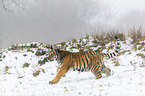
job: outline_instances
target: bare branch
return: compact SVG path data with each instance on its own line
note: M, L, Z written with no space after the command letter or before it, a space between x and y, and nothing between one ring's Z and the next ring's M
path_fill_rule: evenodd
M17 6L24 10L26 8L23 7L19 4L18 3L16 0L12 0L13 3Z
M131 64L134 68L134 72L136 70L136 66L131 62L133 61L130 61Z
M21 75L16 68L16 66L14 67L16 71L19 76L18 75L18 79L23 78L25 76L21 76Z
M8 9L5 3L5 0L1 0L2 4L2 7L5 11L12 12L14 13L15 11ZM12 4L13 3L18 7L24 10L25 8L19 4L16 0L11 0Z
M2 8L6 11L15 13L14 12L13 10L9 10L4 3L4 0L1 0L2 4Z

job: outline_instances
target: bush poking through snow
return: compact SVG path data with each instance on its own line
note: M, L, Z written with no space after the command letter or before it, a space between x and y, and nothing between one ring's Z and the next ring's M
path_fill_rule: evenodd
M40 74L40 70L38 70L34 72L33 75L35 77L39 75Z
M28 67L29 67L30 63L24 63L23 68Z

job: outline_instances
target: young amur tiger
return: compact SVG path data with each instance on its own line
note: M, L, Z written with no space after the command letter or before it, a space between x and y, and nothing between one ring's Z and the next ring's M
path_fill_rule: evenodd
M103 57L106 56L110 58L116 56L119 51L120 47L119 39L118 39L116 35L115 37L117 41L117 45L115 51L111 53L103 53L99 51L90 51L92 50L87 51L83 51L75 53L70 52L65 50L55 49L51 47L51 49L49 53L48 59L51 60L56 56L56 59L58 63L60 63L61 66L56 76L53 80L48 83L50 84L54 84L58 82L65 73L67 73L68 70L73 69L74 71L76 70L81 72L89 70L96 76L96 79L98 79L102 77L102 74L100 73L105 73L107 77L108 76L112 75L111 74L111 70L105 66L103 61Z

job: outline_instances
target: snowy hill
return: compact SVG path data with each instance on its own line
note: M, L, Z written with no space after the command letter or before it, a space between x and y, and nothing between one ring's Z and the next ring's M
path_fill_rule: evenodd
M140 41L135 48L131 38L129 36L125 41L121 41L121 50L120 54L116 57L111 59L104 58L105 65L112 70L112 75L108 77L104 75L100 80L96 80L94 75L90 72L85 72L79 73L79 75L77 71L69 71L66 75L66 77L63 77L58 83L53 85L49 85L49 81L55 77L56 73L56 68L58 65L55 60L50 62L46 59L49 51L50 45L41 43L35 42L24 44L16 44L7 49L3 49L0 54L0 96L140 96L145 96L145 91L144 93L145 85L145 40L140 40ZM87 38L83 38L79 40L73 40L66 43L62 43L54 45L56 47L68 50L72 52L77 52L80 50L85 50L92 49L90 50L102 49L101 45L95 45L95 42L99 42L99 40L94 38L90 36ZM112 52L115 44L114 40L109 42L106 42L105 46L102 50L105 52ZM113 46L113 48L109 47Z

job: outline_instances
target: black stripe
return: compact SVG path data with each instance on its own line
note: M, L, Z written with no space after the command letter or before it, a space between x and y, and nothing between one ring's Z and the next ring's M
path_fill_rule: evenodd
M98 76L98 74L101 74L101 71L98 71L97 74L94 75Z
M95 71L94 71L96 75L97 71L99 71L100 66L98 65L99 66L95 66L97 67Z
M93 57L94 55L92 53L92 51L89 51L89 52Z
M116 35L115 37L116 41L118 38Z
M94 57L93 60L95 65L96 65L98 61L96 60L99 58Z
M72 60L72 66L74 72L75 70L75 66L73 61Z
M89 59L90 57L88 53L90 51L86 51L86 55L87 55Z
M86 57L87 62L88 62L87 64L87 65L91 64L91 57L90 57L88 52L90 51L87 51L86 54L88 57L87 59ZM88 60L89 58L90 60L90 61L89 63Z
M114 52L113 51L113 55L116 56Z
M117 45L119 45L121 44L117 42Z
M115 50L116 53L119 53L117 52L119 51Z
M78 60L77 59L79 58L76 58L76 70L78 70Z
M93 51L92 50L93 55L96 55L97 52Z
M73 63L73 71L75 71L75 67Z
M92 51L89 53L93 56L90 58L90 63L92 66L93 60L94 55L92 55Z
M79 65L78 63L79 66L78 71L80 71L81 67L81 59L80 61L81 57L79 55L78 59L79 57Z
M91 71L95 72L96 71L96 67L98 69L97 67L99 66L97 64L95 67L94 65L94 70Z
M87 51L88 53L87 54L89 58L87 58L91 60L88 62L88 69L90 70L92 63L92 59L93 55L90 53L93 51ZM92 56L91 57L91 55L92 55Z
M105 64L101 63L102 65L100 69L101 69L101 72L103 70L105 66L103 65Z
M94 69L93 71L94 67L97 67L93 65L92 65L90 70L92 71L90 72L94 72Z
M86 71L87 66L88 67L89 62L88 62L89 56L87 55L87 51L85 51L85 59L87 62L87 64L85 64L84 67L85 71ZM86 67L85 65L86 65L87 65ZM87 59L87 57L88 57L88 58Z
M83 63L84 61L84 69L85 69L87 64L85 63L85 59L87 62L86 57L86 52L84 52L84 59L82 58Z
M82 72L84 68L85 63L83 59L84 54L83 53L82 51L80 54L80 56L82 61L80 65L81 65L80 68L81 73ZM83 64L82 65L82 63L83 63Z
M113 57L112 54L113 53L110 53L111 57Z
M120 49L120 46L116 46L116 49Z
M107 52L107 55L110 59L110 56Z
M95 71L95 73L99 70L100 66L98 63L100 62L98 62L96 67L97 67Z
M88 65L87 69L88 67L88 71L89 69L90 71L91 65Z
M83 70L84 68L85 70L85 63L83 57L82 60L84 64Z

